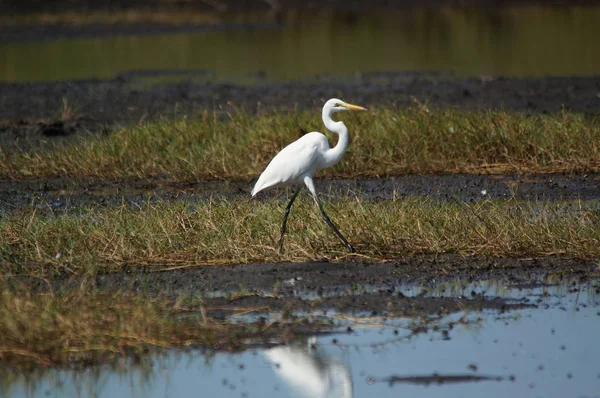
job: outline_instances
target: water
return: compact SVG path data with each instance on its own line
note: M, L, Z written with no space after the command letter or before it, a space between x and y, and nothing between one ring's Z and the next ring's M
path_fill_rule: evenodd
M227 16L213 29L173 34L115 36L37 41L0 42L0 81L37 81L94 78L113 78L123 72L132 70L181 71L180 75L167 74L157 79L185 79L214 82L231 82L250 84L271 81L282 82L311 79L318 75L352 78L364 73L407 71L442 71L465 75L541 76L546 75L587 75L600 73L600 53L597 49L597 39L600 35L600 7L555 7L528 6L522 7L473 9L467 8L413 9L403 11L358 13L328 12L291 12L274 21L268 14L236 14ZM239 24L227 25L228 21L241 21L252 28L240 29Z
M474 313L467 308L442 319L423 320L384 318L367 318L342 324L339 334L314 336L293 346L256 347L237 354L201 350L167 351L136 364L125 361L109 366L88 368L84 370L43 370L27 376L18 374L0 377L0 393L13 397L183 397L188 396L229 397L389 397L408 396L431 397L505 397L509 396L578 397L600 397L600 346L597 341L600 324L600 295L598 282L574 283L570 280L561 285L530 287L500 286L498 281L476 283L430 290L427 294L443 297L473 289L489 298L508 297L516 303L539 304L504 313L493 309ZM352 332L345 332L348 325L352 327ZM427 325L426 330L414 326Z

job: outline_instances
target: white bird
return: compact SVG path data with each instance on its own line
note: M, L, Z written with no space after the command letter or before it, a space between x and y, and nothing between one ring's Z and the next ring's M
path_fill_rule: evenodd
M318 197L313 182L313 176L317 171L336 165L342 158L349 144L348 129L342 121L334 121L331 117L333 113L351 110L367 110L362 107L346 103L338 99L333 98L326 102L322 111L322 119L327 129L339 136L336 146L330 149L327 138L324 134L317 132L308 133L284 148L274 157L260 176L251 193L253 197L260 191L271 187L292 185L298 186L285 210L278 247L278 251L282 253L283 241L287 220L291 207L299 192L302 184L306 185L319 209L323 219L347 248L351 252L356 252L352 246L339 231L326 214Z
M333 357L321 355L315 348L316 339L310 339L308 347L290 346L275 347L268 350L263 354L274 366L275 372L299 393L308 398L351 398L353 394L352 378L349 369L341 362Z

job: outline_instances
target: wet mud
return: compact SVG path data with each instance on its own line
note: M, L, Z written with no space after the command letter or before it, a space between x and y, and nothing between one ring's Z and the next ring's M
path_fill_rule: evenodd
M451 314L444 312L424 312L418 316L404 317L391 311L346 313L335 310L314 310L287 315L292 324L303 325L302 319L334 319L334 330L327 332L314 330L300 338L293 332L276 340L249 345L244 351L225 352L199 348L173 349L154 354L135 363L122 358L117 365L96 370L63 368L40 369L32 374L9 375L0 386L21 396L42 396L58 390L64 396L84 396L76 393L84 387L88 395L113 397L116 391L129 396L168 397L196 393L200 388L211 396L235 397L308 396L346 397L447 396L481 397L532 396L596 396L600 380L596 366L599 351L595 343L600 315L600 281L584 274L590 270L556 259L554 263L513 264L525 267L525 272L511 272L507 263L497 265L509 275L521 275L512 282L503 278L504 273L497 273L498 280L489 280L479 285L474 281L444 276L432 290L426 280L423 293L404 291L418 303L426 296L444 303L444 298L453 297L461 301L461 307ZM465 300L475 294L492 301L502 298L509 306L505 309L473 309ZM238 307L238 319L242 321L255 311L264 314L264 307ZM205 308L214 314L215 306L209 300ZM479 258L472 263L480 264L485 259ZM432 273L437 267L424 267ZM256 265L255 272L263 269Z
M581 174L550 173L546 174L481 174L411 175L379 179L334 180L320 179L316 181L316 186L321 195L328 200L347 197L369 200L391 200L409 198L418 198L445 201L473 202L485 200L550 201L600 201L600 171ZM150 202L179 200L194 203L211 199L242 200L249 199L253 181L178 182L166 177L132 181L72 181L67 178L34 178L24 181L0 180L0 211L9 211L29 205L52 211L62 211L88 205L111 206L125 204L139 205ZM286 190L273 190L253 200L286 200Z
M496 258L480 256L463 256L446 254L413 256L383 262L369 261L359 258L336 261L321 260L297 263L249 264L226 266L136 267L126 271L88 277L67 278L44 281L23 277L9 279L15 289L52 289L55 293L65 292L85 286L100 292L124 292L171 299L191 298L200 299L211 317L225 321L244 308L255 316L271 316L285 313L293 315L333 311L339 314L400 317L443 316L467 309L474 311L493 309L502 312L534 306L537 304L497 294L497 289L528 289L558 285L566 285L575 292L583 282L600 279L600 273L594 261L553 256L538 258ZM484 280L488 290L476 285Z

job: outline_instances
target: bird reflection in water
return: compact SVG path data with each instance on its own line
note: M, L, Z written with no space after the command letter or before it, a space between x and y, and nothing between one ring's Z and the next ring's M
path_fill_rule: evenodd
M309 398L350 398L353 394L352 379L348 366L337 358L320 351L316 345L316 337L311 337L305 346L282 346L269 349L264 354L272 364L275 371L290 387L304 397Z

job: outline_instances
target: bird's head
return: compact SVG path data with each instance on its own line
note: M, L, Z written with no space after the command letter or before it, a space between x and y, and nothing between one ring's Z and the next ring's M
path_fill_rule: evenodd
M353 111L364 111L368 110L359 106L347 103L339 99L333 98L326 102L324 109L331 109L331 113L337 112L348 111L352 110Z

